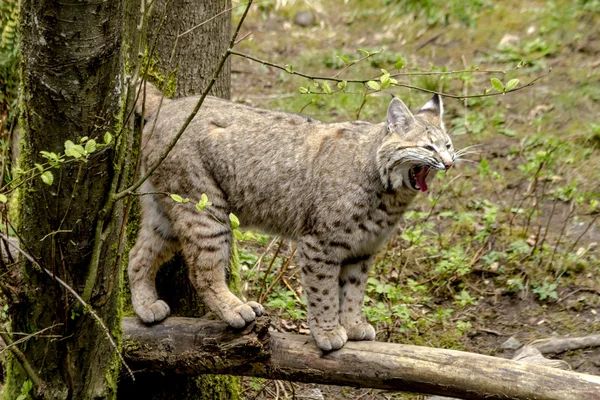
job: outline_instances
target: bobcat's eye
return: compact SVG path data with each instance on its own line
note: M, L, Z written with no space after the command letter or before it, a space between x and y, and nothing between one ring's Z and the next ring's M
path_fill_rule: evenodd
M447 149L450 149L452 146L451 142L450 144L449 142L446 146Z
M429 150L427 151L435 152L435 148L432 147L434 146L426 145L428 146L424 146L424 149Z

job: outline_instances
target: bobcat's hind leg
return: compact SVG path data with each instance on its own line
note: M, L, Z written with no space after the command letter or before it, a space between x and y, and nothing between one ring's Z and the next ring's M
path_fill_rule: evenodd
M218 207L220 201L214 196L210 196L211 201L216 205L206 212L200 212L194 208L183 205L175 205L172 211L177 213L178 217L174 222L173 226L180 240L183 255L189 270L190 278L207 307L218 315L233 328L243 328L248 323L254 321L256 316L264 314L264 309L258 302L250 302L244 303L231 292L227 285L226 277L229 264L232 239L232 232L229 226L229 218L224 208Z
M179 245L176 237L172 231L170 223L166 216L162 207L154 195L142 196L142 218L136 243L130 253L129 258L128 272L132 297L133 309L144 323L152 323L159 322L166 318L170 312L168 305L163 301L158 299L155 282L156 274L160 266L171 258L178 249ZM154 190L146 188L149 192Z
M340 292L340 323L345 327L349 340L375 340L375 329L366 320L362 311L362 306L366 284L368 277L369 266L371 259L370 255L348 259L343 262L339 280Z

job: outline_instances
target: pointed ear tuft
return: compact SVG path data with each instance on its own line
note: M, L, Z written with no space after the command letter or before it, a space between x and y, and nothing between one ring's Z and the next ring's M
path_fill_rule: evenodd
M443 104L441 96L436 93L418 112L417 114L423 114L431 123L440 127L444 129L443 122Z
M395 130L402 132L406 131L414 122L414 117L408 108L401 100L397 98L393 98L389 105L387 112L387 126L388 132Z

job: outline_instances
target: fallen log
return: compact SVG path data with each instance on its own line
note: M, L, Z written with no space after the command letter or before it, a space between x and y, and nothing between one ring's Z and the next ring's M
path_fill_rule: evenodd
M211 374L242 375L294 381L386 389L456 397L464 399L581 400L600 399L600 377L471 353L415 346L375 342L349 342L340 350L323 353L308 336L269 332L269 319L262 317L242 332L236 331L219 321L173 317L153 326L146 326L136 318L124 318L123 325L125 358L132 369L154 372L167 371L188 375Z

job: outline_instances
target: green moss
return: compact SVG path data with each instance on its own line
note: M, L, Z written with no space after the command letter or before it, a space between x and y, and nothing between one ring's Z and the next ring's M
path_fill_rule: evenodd
M235 400L241 398L241 378L239 377L219 375L201 375L196 381L201 394L198 398L200 400Z
M158 88L162 91L167 98L171 98L175 95L177 86L176 74L176 70L170 72L166 75L162 72L159 66L160 62L159 58L155 56L151 59L149 59L147 48L143 57L142 69L146 68L146 77Z

